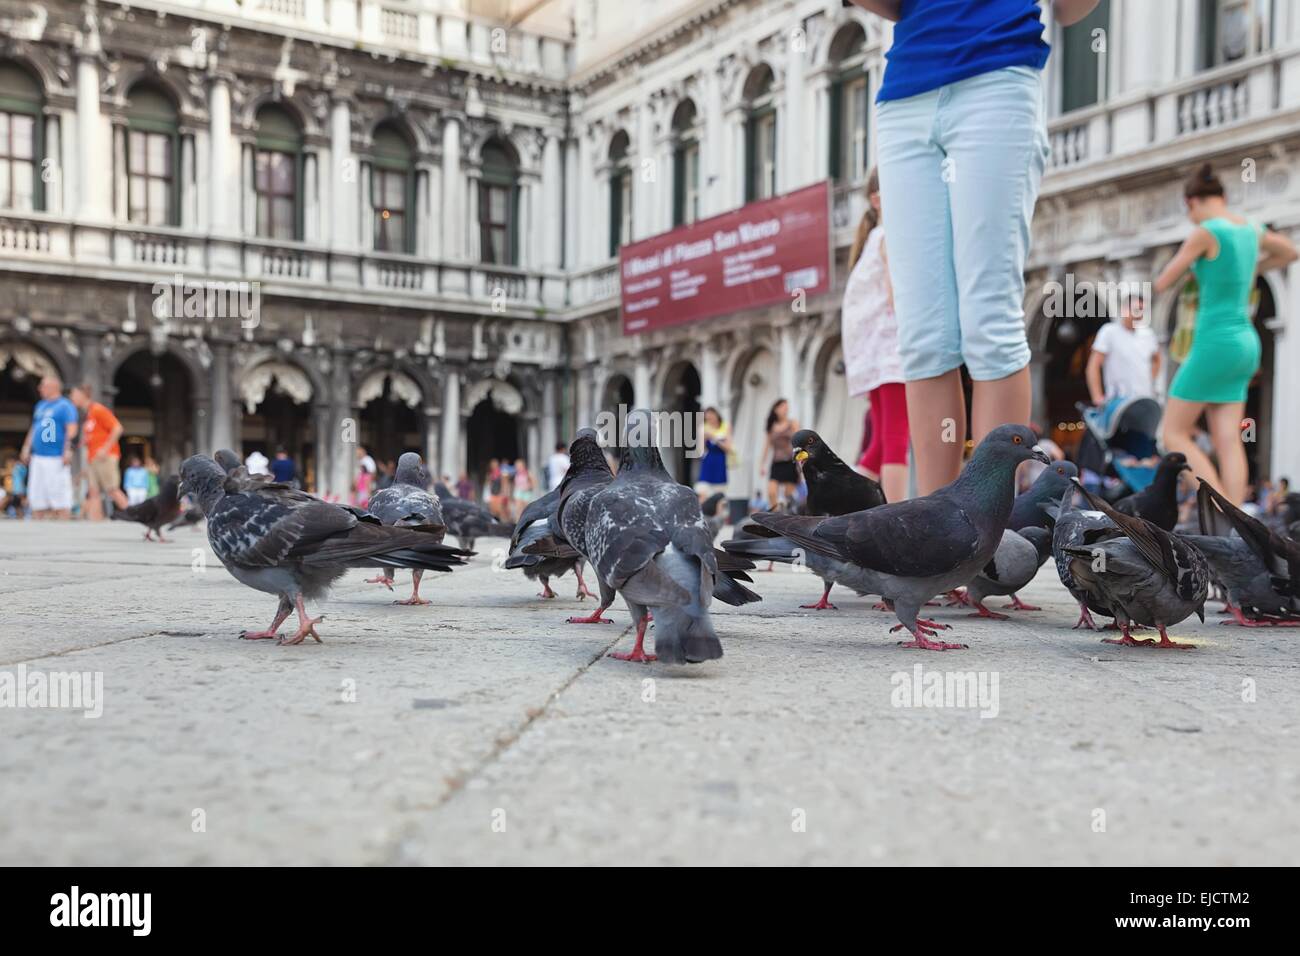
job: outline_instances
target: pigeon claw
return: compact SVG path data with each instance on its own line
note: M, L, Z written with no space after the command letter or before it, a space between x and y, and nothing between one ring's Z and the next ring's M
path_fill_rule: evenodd
M569 617L566 623L573 624L583 624L614 623L612 619L606 618L601 616L606 609L605 607L599 607L593 614L587 617Z
M246 630L239 633L239 639L248 640L274 639L278 639L282 636L275 630L250 631Z
M1014 592L1011 596L1012 599L1010 603L1003 605L1004 609L1011 609L1021 611L1041 611L1042 607L1029 604L1020 600Z
M945 595L947 599L941 606L972 606L972 602L967 592L957 589L953 589Z
M994 620L1009 620L1008 615L993 611L985 607L983 603L976 601L972 605L977 610L969 616Z
M557 597L556 592L546 583L543 591L538 593L537 597L544 599L553 599Z
M943 651L961 649L967 649L967 644L930 640L930 638L937 636L935 631L925 626L918 620L916 629L908 629L914 638L911 642L898 641L899 647L937 651ZM905 625L900 624L891 629L891 633L904 628Z
M1078 621L1071 629L1077 629L1084 627L1090 630L1100 630L1092 617L1090 612L1086 605L1080 604L1080 616Z
M942 630L951 629L951 625L945 624L932 620L918 617L916 621L918 625L927 630Z
M657 660L657 656L653 654L647 654L639 647L630 652L610 652L607 656L621 661L650 663Z
M417 595L413 595L403 600L394 600L392 604L398 606L420 606L432 604L430 600L422 598Z
M307 636L311 636L317 643L321 643L321 639L314 626L324 620L323 616L316 618L305 618L300 624L298 631L288 637L281 637L278 643L283 646L301 644Z
M1136 639L1127 634L1120 638L1106 638L1102 639L1102 643L1124 646L1135 646L1152 645L1156 643L1153 639Z
M838 610L837 606L830 602L823 596L817 603L800 605L801 610L802 609L825 610L823 609Z
M393 578L388 577L381 576L365 579L364 583L371 584L375 583L382 584L388 588L391 592L393 589Z

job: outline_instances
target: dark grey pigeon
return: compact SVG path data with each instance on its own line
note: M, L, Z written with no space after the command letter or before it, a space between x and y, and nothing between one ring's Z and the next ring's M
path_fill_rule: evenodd
M214 453L213 459L227 474L227 488L242 490L273 489L285 496L304 502L313 502L323 500L290 485L275 482L271 475L252 475L236 453L229 449L220 449ZM362 521L380 525L380 520L365 509L343 502L331 504Z
M442 541L446 531L439 500L428 492L429 476L420 455L414 452L406 452L400 456L391 485L374 493L369 500L367 510L385 526L418 528L436 536L437 541ZM432 602L419 597L419 586L424 572L420 569L412 569L413 594L407 599L395 601L397 605L426 605ZM383 583L392 590L392 576L386 568L381 568L379 577L367 579L367 583Z
M1205 556L1219 584L1227 591L1228 609L1235 620L1223 622L1249 627L1300 626L1300 545L1273 531L1262 522L1238 508L1201 479L1198 502L1202 535L1180 535Z
M1150 521L1165 531L1172 531L1177 524L1179 511L1177 497L1179 483L1182 472L1191 470L1183 453L1171 452L1162 457L1152 482L1140 491L1117 500L1113 506L1118 512Z
M112 520L132 521L146 527L144 541L153 540L153 535L157 533L157 542L165 542L161 530L175 521L180 512L180 504L178 491L179 479L172 474L161 480L159 493L137 504L124 509L115 509L110 516Z
M1100 511L1074 508L1073 503L1077 486L1073 483L1064 491L1060 504L1045 504L1041 506L1054 522L1052 537L1052 553L1059 580L1080 606L1080 616L1073 629L1084 627L1094 631L1100 629L1093 618L1093 613L1112 616L1108 608L1096 603L1074 578L1071 569L1071 560L1065 550L1075 547L1090 547L1102 541L1120 536L1120 532L1113 521Z
M1028 527L1050 529L1052 519L1040 506L1045 503L1057 503L1066 490L1073 487L1070 481L1078 475L1077 465L1068 461L1056 461L1044 469L1029 488L1015 499L1008 527L1016 532Z
M440 482L435 487L448 533L455 535L461 548L472 551L478 537L498 537L511 538L515 527L497 519L487 508L478 503L457 497Z
M732 538L721 543L725 552L758 561L767 560L804 568L823 579L828 594L830 585L839 584L862 596L882 594L881 577L875 572L851 562L829 557L817 551L800 547L792 541L750 521L745 521L735 532Z
M982 571L967 585L965 595L970 605L975 608L978 616L1005 620L1008 616L987 609L982 601L989 596L1006 595L1013 599L1006 607L1021 610L1041 610L1040 607L1026 604L1018 599L1016 592L1028 585L1051 554L1051 533L1041 527L1027 527L1020 531L1006 530L992 558Z
M280 643L296 644L309 635L319 642L315 626L322 618L308 618L303 600L320 598L350 568L379 566L444 571L463 564L467 552L441 544L436 535L417 528L382 527L377 521L363 521L339 507L273 484L254 488L245 487L236 476L228 476L215 461L199 454L186 460L181 467L182 486L197 502L207 518L208 540L218 558L236 579L254 589L277 595L280 603L273 623L266 631L241 633L245 639L280 638ZM279 637L278 628L296 606L300 629L290 637Z
M1092 600L1111 611L1123 637L1103 640L1107 643L1185 649L1194 645L1171 641L1165 630L1195 613L1204 621L1204 603L1208 594L1210 573L1205 557L1194 547L1146 519L1123 514L1078 485L1089 504L1113 521L1122 535L1087 546L1071 546L1063 549L1074 581ZM1134 639L1129 632L1133 622L1158 628L1160 641Z
M168 524L166 530L173 530L180 527L187 526L194 527L205 518L204 517L201 509L196 506L189 508L180 515L177 519Z
M1050 465L1047 455L1035 446L1034 432L1021 425L1004 425L992 430L976 449L957 480L930 495L835 517L824 518L764 513L754 515L755 522L773 530L804 548L878 573L884 599L892 602L900 624L894 630L906 628L914 638L903 646L934 650L960 649L966 645L930 640L943 625L917 616L929 598L970 582L992 559L1008 521L1014 497L1014 473L1020 463L1033 458Z
M550 557L524 550L551 536L558 527L558 513L560 501L560 487L529 503L522 512L511 537L508 557L504 565L506 569L522 568L527 578L540 581L544 590L537 596L550 600L556 596L550 585L550 579L573 570L578 581L577 600L593 596L587 587L583 575L583 560L576 550L566 546L565 553ZM595 429L585 428L578 431L578 436L596 438Z
M567 539L591 564L604 594L622 593L637 626L636 644L631 653L610 655L626 661L660 660L671 663L697 663L722 657L723 650L708 614L718 572L718 560L696 494L672 479L665 469L655 441L652 414L642 409L629 414L618 471L613 481L584 496L581 526L570 524L580 496L570 495L561 505L561 520ZM655 622L655 655L646 654L642 645L651 611Z

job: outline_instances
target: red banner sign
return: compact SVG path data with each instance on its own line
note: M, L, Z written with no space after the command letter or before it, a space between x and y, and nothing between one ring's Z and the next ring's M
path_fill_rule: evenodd
M831 235L827 181L791 193L745 205L739 209L620 248L619 257L623 334L633 334L690 322L792 299L799 289L809 296L825 293L830 287Z

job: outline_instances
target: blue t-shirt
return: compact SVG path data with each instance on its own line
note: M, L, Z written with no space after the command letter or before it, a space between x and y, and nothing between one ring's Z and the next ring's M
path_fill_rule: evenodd
M273 477L276 482L283 483L289 483L293 481L295 477L295 466L293 460L288 458L283 459L275 458L271 462L269 466Z
M36 456L63 456L68 425L77 424L78 416L76 408L68 398L62 396L53 400L41 400L36 404L33 416L33 435L31 447L31 453Z
M1043 29L1038 0L901 0L900 17L894 29L893 43L886 55L887 67L877 98L879 102L901 99L932 91L948 84L1007 67L1024 66L1042 70L1051 48L1042 37Z
M147 489L149 485L149 472L144 466L133 466L127 468L124 473L123 480L123 487L129 489Z

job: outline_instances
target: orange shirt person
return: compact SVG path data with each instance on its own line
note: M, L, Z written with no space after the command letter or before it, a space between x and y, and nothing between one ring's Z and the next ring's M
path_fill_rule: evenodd
M92 388L87 382L74 387L70 394L71 400L84 417L83 436L87 454L89 484L85 506L88 520L103 520L102 495L106 493L111 496L116 508L123 509L128 507L128 500L121 488L119 440L123 432L122 424L109 409L101 403L92 400Z

